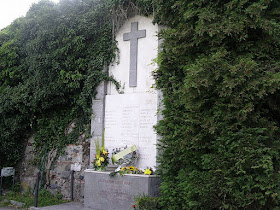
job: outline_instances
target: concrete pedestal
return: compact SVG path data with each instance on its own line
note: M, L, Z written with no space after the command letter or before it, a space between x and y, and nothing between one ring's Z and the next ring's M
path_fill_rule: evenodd
M84 205L86 209L103 210L122 210L131 209L133 202L134 197L140 195L159 196L159 188L160 182L159 178L155 175L140 175L128 174L121 177L118 174L113 177L109 177L109 172L98 172L88 168L85 172Z

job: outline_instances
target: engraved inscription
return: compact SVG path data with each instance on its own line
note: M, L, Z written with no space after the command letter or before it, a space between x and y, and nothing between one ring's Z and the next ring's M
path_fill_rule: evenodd
M113 114L115 113L112 111L108 111L105 118L106 123L106 127L109 128L111 128L117 125L117 116Z
M110 180L105 179L101 179L97 182L102 183L103 183L103 186L100 192L104 196L109 200L113 201L116 200L123 201L127 201L131 199L131 195L127 192L126 188L131 186L132 184L132 183L128 181Z
M126 145L129 145L138 144L138 137L139 133L138 129L139 113L139 105L132 105L128 106L122 106L122 111L121 109L122 117L120 126L121 132L121 142Z
M136 145L139 153L139 157L137 167L144 168L148 166L152 167L156 165L156 135L153 126L156 124L157 120L156 114L157 110L156 95L147 93L143 94L133 94L111 95L106 95L105 122L105 142L106 146L111 154L113 149L125 146Z

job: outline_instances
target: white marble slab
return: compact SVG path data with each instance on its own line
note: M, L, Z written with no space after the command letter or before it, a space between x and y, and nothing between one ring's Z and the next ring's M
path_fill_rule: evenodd
M137 93L133 94L106 95L105 110L105 136L106 146L111 154L112 149L125 146L130 146L135 144L137 146L139 153L139 158L137 167L141 168L152 167L156 166L156 134L153 127L157 122L157 94L153 93Z

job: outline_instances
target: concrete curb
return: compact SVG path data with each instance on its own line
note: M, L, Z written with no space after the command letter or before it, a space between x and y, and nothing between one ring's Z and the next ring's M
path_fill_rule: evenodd
M68 202L70 203L65 203L63 204L50 206L42 207L30 207L29 210L84 210L84 205L82 203L78 202Z

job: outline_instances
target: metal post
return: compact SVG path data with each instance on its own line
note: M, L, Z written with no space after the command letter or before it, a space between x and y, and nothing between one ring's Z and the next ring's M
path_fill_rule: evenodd
M12 188L13 189L14 189L15 183L15 175L13 175L12 178L13 178L12 183L13 181Z
M75 200L74 199L74 195L73 197L74 191L73 193L74 189L74 170L72 170L71 173L71 201Z
M2 195L2 177L1 175L0 188L0 195Z
M33 202L35 202L34 206L37 207L38 205L38 196L39 190L40 176L40 172L38 172L36 181L35 192L35 201Z

